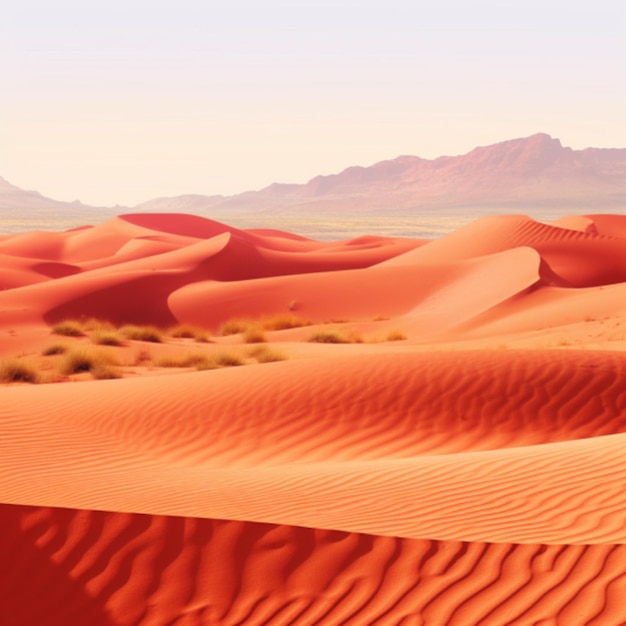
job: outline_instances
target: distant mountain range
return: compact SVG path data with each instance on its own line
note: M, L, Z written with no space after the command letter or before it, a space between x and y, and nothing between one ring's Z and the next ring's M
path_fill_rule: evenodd
M306 184L273 184L259 191L251 191L232 196L186 195L168 198L157 198L133 207L104 208L52 200L32 191L23 191L0 178L0 233L5 219L25 218L29 213L40 219L54 213L84 222L123 212L184 212L224 218L229 215L255 214L286 215L312 214L321 215L411 215L422 212L464 209L530 213L538 209L574 212L594 212L626 210L626 149L593 149L575 150L563 146L559 140L542 133L527 138L515 139L476 149L462 156L444 156L431 160L410 156L402 156L367 167L355 166L333 175L315 177Z

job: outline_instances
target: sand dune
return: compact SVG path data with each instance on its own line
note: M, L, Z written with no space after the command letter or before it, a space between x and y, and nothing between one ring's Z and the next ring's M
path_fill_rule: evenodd
M340 623L519 624L558 622L584 624L620 624L624 616L622 599L626 577L623 564L626 554L625 545L572 546L564 545L473 543L414 540L256 523L4 505L2 510L5 539L0 545L4 561L18 559L25 571L38 572L28 587L20 586L17 578L7 580L7 601L0 606L2 624L75 624L77 619L99 624L230 624ZM125 584L131 574L134 585Z
M94 380L83 371L55 384L7 384L0 387L0 555L7 564L0 576L0 624L52 624L603 624L626 624L626 464L626 268L626 217L587 214L544 225L522 215L485 218L433 242L369 236L325 244L275 230L240 230L199 217L165 214L118 217L97 226L58 233L29 233L0 239L0 357L50 368L54 362L40 352L55 340L88 350L91 338L52 336L49 325L67 318L166 326L189 322L213 332L232 318L263 319L270 315L299 316L294 328L268 327L263 339L288 358L280 362L258 363L242 334L214 336L210 344L172 337L153 345L134 339L105 349L122 360L120 380ZM166 368L154 359L198 352L207 357L225 350L239 354L245 366L200 371ZM347 337L347 343L311 343L313 333ZM149 352L148 365L134 357Z

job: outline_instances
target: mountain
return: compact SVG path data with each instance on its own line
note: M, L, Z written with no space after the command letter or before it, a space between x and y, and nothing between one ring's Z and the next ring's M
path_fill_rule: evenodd
M129 210L124 207L95 207L84 204L79 201L69 202L59 201L43 196L39 192L22 190L0 177L0 233L33 228L42 230L51 229L68 228L90 222L97 222Z
M339 217L357 219L366 216L388 219L392 216L428 216L429 220L459 211L474 215L498 212L522 212L539 218L574 212L622 212L626 206L626 149L596 149L573 150L546 134L540 134L481 147L461 156L444 156L431 160L413 156L402 156L366 167L355 166L333 175L315 177L305 184L273 184L259 191L250 191L229 197L221 196L186 195L154 199L134 207L91 207L78 202L61 202L47 198L36 192L20 190L0 177L0 232L28 229L59 229L100 221L124 212L170 212L193 213L224 220L233 220L241 227L247 226L244 220L254 220L262 215L265 224L287 217L299 220L304 216L322 219Z
M515 139L484 147L479 147L464 155L427 160L414 156L403 156L366 167L350 167L338 174L316 177L303 185L274 184L264 189L228 197L183 196L153 200L139 205L139 210L185 210L290 212L308 210L328 212L342 211L411 213L416 210L500 207L507 210L537 208L579 210L617 209L626 206L626 149L593 149L575 150L563 146L559 140L541 133L527 138Z

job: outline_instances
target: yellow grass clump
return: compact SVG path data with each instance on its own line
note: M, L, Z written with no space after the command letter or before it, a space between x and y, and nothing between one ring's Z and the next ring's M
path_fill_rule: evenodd
M83 331L93 332L96 331L116 331L116 326L112 323L108 321L95 318L90 318L81 323Z
M163 367L170 368L170 367L181 368L197 367L211 360L207 355L200 353L188 353L190 354L176 355L168 355L157 359L155 364L159 367Z
M336 330L317 330L308 339L309 342L335 344L342 344L351 343L350 338Z
M220 336L226 336L243 333L252 325L255 323L252 320L240 318L236 318L225 321L220 327L219 332Z
M249 326L243 334L243 339L245 343L262 343L267 341L266 335L262 329L257 326Z
M189 324L180 324L167 330L167 335L173 338L181 338L194 339L198 342L207 343L210 337L210 333L206 330Z
M63 354L68 351L68 346L64 344L59 344L55 343L45 347L42 351L42 356L51 356Z
M287 360L287 356L281 352L264 345L260 346L257 346L248 351L248 355L252 358L256 359L258 363L267 363Z
M406 340L407 336L402 332L398 330L390 330L386 337L386 341L399 341Z
M261 329L267 331L276 331L283 330L311 325L311 322L295 314L281 313L279 314L264 316L255 320L247 318L235 318L228 320L221 325L219 332L220 335L224 336L244 333L252 328Z
M78 374L84 372L89 372L94 378L98 379L119 378L120 374L116 368L117 363L115 359L110 355L103 351L80 349L73 349L66 353L61 364L61 372L66 375Z
M55 324L52 328L52 333L64 336L75 337L79 337L84 336L83 328L80 322L73 320L65 320Z
M107 329L96 329L90 333L91 342L97 345L114 346L121 346L124 342L115 329L111 330Z
M283 313L265 317L261 319L261 324L264 330L275 331L301 327L311 325L311 322L301 317L294 314L288 314Z
M162 333L156 326L148 325L143 326L131 325L125 325L120 328L121 335L127 339L132 340L157 343L162 343Z
M238 366L243 365L243 361L240 356L236 354L228 352L222 352L214 355L215 362L221 367L225 367Z
M21 361L15 358L13 358L0 361L0 382L5 383L14 383L18 382L33 383L39 382L39 375L37 369L30 364Z

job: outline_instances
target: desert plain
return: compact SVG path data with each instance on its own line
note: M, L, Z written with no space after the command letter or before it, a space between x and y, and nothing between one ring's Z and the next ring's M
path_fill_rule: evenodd
M239 229L191 214L125 214L101 223L60 232L32 232L0 236L0 619L2 626L88 625L313 624L618 626L626 624L626 215L574 215L546 224L522 215L488 216L434 240L366 235L343 241L321 242L278 230Z

